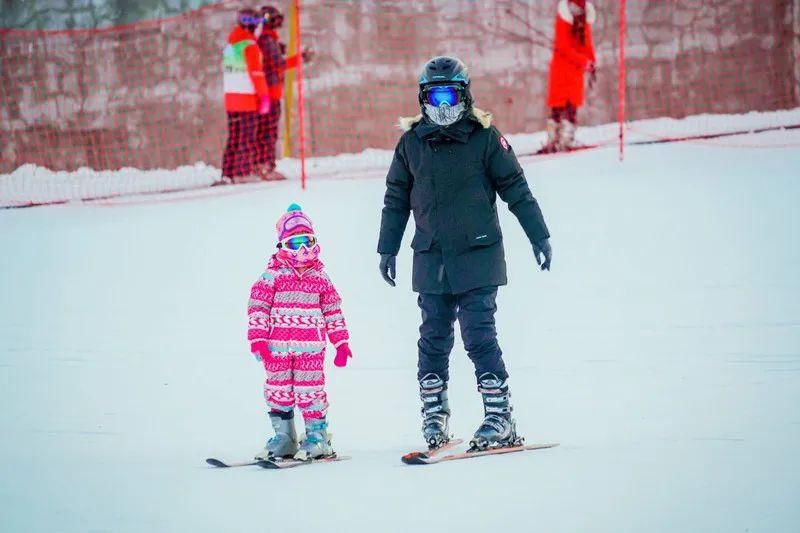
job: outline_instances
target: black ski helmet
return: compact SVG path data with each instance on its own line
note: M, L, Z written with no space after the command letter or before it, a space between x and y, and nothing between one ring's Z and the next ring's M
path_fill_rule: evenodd
M433 85L449 85L455 83L462 85L465 93L465 105L467 108L471 107L473 100L469 88L470 84L470 80L467 66L459 58L448 56L438 56L432 58L425 63L418 79L419 89L418 99L421 106L424 102L423 92L426 87Z

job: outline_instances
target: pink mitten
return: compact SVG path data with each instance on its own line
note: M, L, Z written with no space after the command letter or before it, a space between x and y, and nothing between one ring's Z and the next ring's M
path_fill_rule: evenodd
M334 364L338 367L345 367L347 363L348 358L352 358L352 353L347 343L345 343L338 346L336 350L336 355L334 360Z
M251 344L251 352L257 360L262 362L269 358L270 352L268 345L266 341L256 341Z
M271 98L268 94L260 97L260 103L258 111L259 114L264 115L269 113L271 109Z

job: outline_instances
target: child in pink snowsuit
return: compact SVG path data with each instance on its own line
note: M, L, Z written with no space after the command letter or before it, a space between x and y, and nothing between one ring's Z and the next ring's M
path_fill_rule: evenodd
M333 455L327 430L326 414L328 405L323 364L328 339L336 349L335 366L344 367L352 354L348 346L349 336L341 309L341 299L318 257L320 250L311 221L295 203L277 221L278 251L272 255L264 272L252 287L248 307L249 322L248 335L252 353L263 363L266 373L264 392L275 434L256 458L265 459L292 457L304 460ZM306 437L299 447L293 421L295 404L300 409L306 426Z

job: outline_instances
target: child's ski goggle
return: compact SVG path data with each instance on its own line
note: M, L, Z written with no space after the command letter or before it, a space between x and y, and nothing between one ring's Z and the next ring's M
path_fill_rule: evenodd
M315 235L298 235L292 236L280 241L279 246L280 248L284 248L291 251L298 251L303 247L310 251L318 244Z
M424 98L427 103L435 107L440 107L441 105L456 106L461 99L463 94L463 87L459 85L435 85L424 88L423 92Z

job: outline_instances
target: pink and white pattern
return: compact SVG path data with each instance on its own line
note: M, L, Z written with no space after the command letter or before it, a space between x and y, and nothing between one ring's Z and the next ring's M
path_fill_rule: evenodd
M326 414L328 403L325 391L324 358L327 340L337 347L349 342L349 335L341 308L341 298L325 272L323 264L318 260L302 273L275 254L270 260L266 270L252 287L248 308L249 323L248 338L253 352L265 352L264 346L268 347L268 354L262 358L267 375L264 388L265 398L270 408L285 410L298 406L306 419L321 418Z

